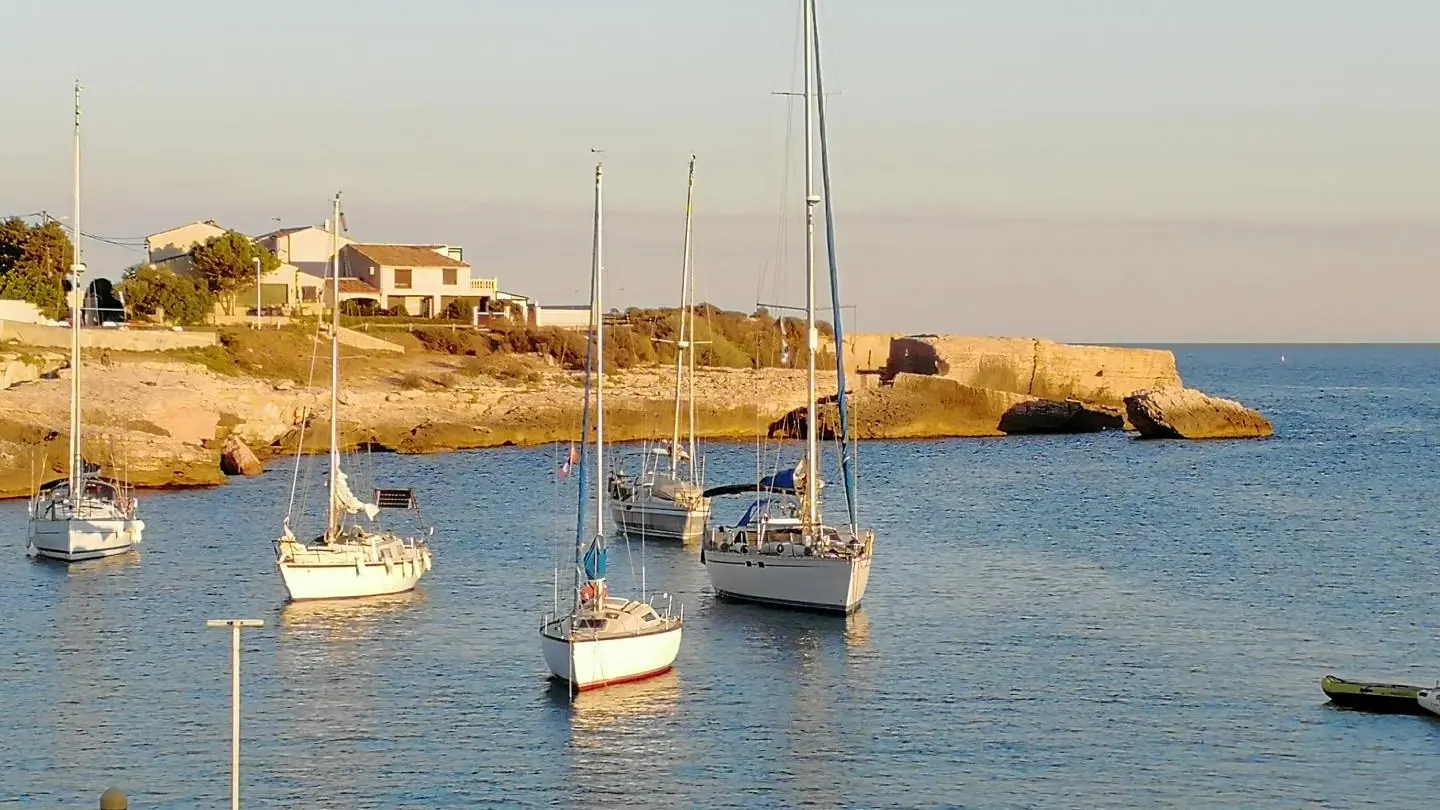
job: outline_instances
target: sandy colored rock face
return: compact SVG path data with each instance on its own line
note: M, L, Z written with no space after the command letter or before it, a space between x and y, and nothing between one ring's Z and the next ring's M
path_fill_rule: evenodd
M1120 347L1070 345L1029 338L1015 338L860 334L847 337L846 363L848 375L866 369L882 371L886 377L904 373L947 378L965 385L1061 401L1072 398L1091 403L1120 406L1125 396L1139 390L1181 385L1173 354L1169 351Z
M132 354L108 364L86 363L84 373L86 451L103 464L127 462L131 481L146 488L222 484L221 445L233 438L250 456L235 452L225 466L241 472L279 454L327 451L329 438L328 346L306 337L263 354L232 353L230 360L250 358L266 379L219 374L193 361ZM862 334L847 338L852 434L861 440L1000 435L1006 419L1047 417L1075 427L1071 405L1038 402L1073 397L1088 404L1118 404L1125 392L1180 384L1170 352L1068 346L1024 338L915 337ZM580 375L530 360L535 372L516 379L476 374L463 357L416 350L367 354L348 348L342 355L345 385L338 414L341 447L412 453L570 441L580 437L582 388ZM751 439L768 434L802 436L806 385L804 370L705 368L694 379L697 433L703 438ZM64 470L68 371L0 389L0 497L26 495L42 472ZM673 419L674 368L649 366L606 375L606 436L613 441L669 437ZM834 403L820 407L819 431L833 434L838 417ZM823 397L834 394L834 369L820 372L817 387ZM306 355L299 367L314 370L315 386L300 384L294 352ZM883 369L885 374L856 375L856 368Z
M221 451L220 460L221 471L226 475L243 475L248 476L261 474L264 470L263 464L254 454L238 437L231 435L225 441Z
M1212 397L1194 389L1182 388L1167 388L1139 392L1125 399L1127 416L1142 438L1216 439L1221 438L1262 438L1273 435L1273 427L1263 415L1232 400Z

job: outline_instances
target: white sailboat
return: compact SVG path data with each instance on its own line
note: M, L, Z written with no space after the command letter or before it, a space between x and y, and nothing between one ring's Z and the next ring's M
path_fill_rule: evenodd
M831 204L823 86L814 0L802 0L804 37L806 306L809 359L805 456L795 468L769 476L757 483L711 489L709 495L750 493L755 499L736 526L715 528L702 544L701 561L718 596L785 607L848 614L859 606L866 592L872 561L874 532L859 528L848 422L848 409L843 358L843 334ZM821 513L815 354L818 347L815 296L814 208L823 200L814 190L813 113L818 113L833 319L842 464L848 517L845 526L826 525Z
M711 511L711 501L703 495L703 477L698 468L696 452L694 379L695 355L691 237L692 229L695 159L692 154L689 165L678 331L676 341L676 373L672 437L668 446L640 454L638 473L632 475L619 470L612 474L609 484L612 518L620 531L630 536L690 542L702 537ZM682 402L688 369L688 449L681 444Z
M415 498L410 490L375 490L374 503L360 500L350 489L346 474L341 470L338 426L339 356L339 294L340 280L337 236L340 219L340 193L334 197L334 228L332 232L331 361L329 480L325 532L308 544L300 543L291 530L291 514L285 518L282 536L276 541L276 563L290 601L368 597L411 591L432 566L431 552L425 539L405 537L389 531L368 529L357 523L346 524L345 516L363 515L373 521L381 508L415 508ZM297 451L297 486L300 459ZM292 511L296 501L292 490Z
M602 261L602 165L596 165L591 305L592 339L587 367L582 438L590 434L590 388L593 380L595 391L594 426L595 532L586 540L587 452L582 445L578 479L579 496L575 543L573 605L568 613L560 616L558 603L554 612L544 615L540 631L543 655L552 674L580 691L644 679L671 670L682 638L683 616L672 615L669 604L662 612L651 606L642 592L640 600L610 595L606 579L603 376Z
M84 284L83 277L80 184L80 96L82 85L75 83L73 234L73 260L70 270L71 387L67 477L46 482L37 488L30 501L26 555L72 562L123 554L141 541L145 523L136 517L137 502L123 476L118 480L100 475L100 467L84 459L82 432L81 367L80 334L83 318Z

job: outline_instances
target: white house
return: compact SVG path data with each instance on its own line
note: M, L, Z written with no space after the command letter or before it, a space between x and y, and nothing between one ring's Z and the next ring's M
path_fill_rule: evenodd
M333 257L332 244L342 248L355 241L341 234L331 233L328 222L323 226L309 225L282 229L257 237L257 242L271 251L283 262L292 264L308 274L321 278L327 278L331 273L330 263Z
M495 293L495 279L471 279L471 265L454 256L463 254L460 249L447 246L424 246L351 243L340 250L341 276L361 280L379 291L378 305L385 309L401 305L408 314L419 317L439 317L453 304L459 304L464 318L475 308L486 311Z
M188 254L192 248L213 238L222 235L228 231L213 220L194 222L154 234L146 237L147 262L152 265L168 268L180 275L189 275L192 270Z

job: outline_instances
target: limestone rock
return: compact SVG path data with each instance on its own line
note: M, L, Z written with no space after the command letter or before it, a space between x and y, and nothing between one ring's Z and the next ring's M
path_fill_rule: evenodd
M251 450L237 436L231 435L226 439L220 455L220 467L222 472L227 475L241 475L248 476L261 474L264 470L264 466Z
M1273 428L1263 415L1235 401L1209 396L1195 389L1183 388L1163 388L1138 392L1125 398L1126 414L1142 438L1174 438L1197 439L1228 438L1258 438L1272 436Z
M187 444L205 446L215 439L217 427L220 421L220 415L217 411L198 408L180 407L163 403L157 403L148 408L144 421L162 431L168 436Z
M1034 401L1031 397L1010 392L971 386L940 377L904 373L897 375L891 386L858 390L850 396L852 436L862 439L998 436L1001 417L1020 403ZM803 406L785 413L769 425L768 433L773 438L805 438L807 411ZM817 413L819 423L817 437L831 440L838 432L838 409L831 397L821 401Z
M1125 396L1139 390L1182 385L1172 352L1162 350L1061 344L1041 339L923 335L856 334L846 337L845 360L848 373L870 372L888 380L902 373L946 378L968 386L1055 400L1077 399L1086 402L1119 406Z
M1022 434L1083 433L1123 429L1124 419L1119 410L1103 406L1090 406L1075 400L1056 401L1052 400L1034 400L1018 403L1001 415L998 425L999 430L1008 435Z

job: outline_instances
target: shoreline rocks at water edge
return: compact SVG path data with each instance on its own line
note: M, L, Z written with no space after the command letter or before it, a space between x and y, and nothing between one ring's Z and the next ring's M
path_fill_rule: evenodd
M1211 396L1195 389L1177 387L1137 391L1124 399L1127 418L1142 439L1208 439L1263 438L1273 436L1272 424L1260 413L1235 401Z

